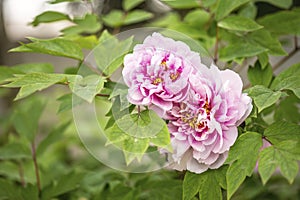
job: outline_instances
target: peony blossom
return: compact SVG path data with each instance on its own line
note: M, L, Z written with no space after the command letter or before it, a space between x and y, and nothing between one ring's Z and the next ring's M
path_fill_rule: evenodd
M194 52L184 43L167 38L157 33L153 33L152 36L148 36L143 43L134 47L133 53L125 56L124 61L123 77L125 82L129 88L127 97L130 103L137 105L142 105L147 106L168 121L168 126L171 138L171 144L173 148L173 152L168 154L168 158L171 168L179 170L187 170L197 173L201 173L209 169L214 169L220 167L226 159L229 149L234 143L237 138L238 134L237 126L248 116L252 109L252 105L251 98L241 92L243 84L238 74L230 70L220 71L217 67L213 65L209 68L202 64L199 54Z
M164 37L158 33L154 33L144 40L143 44L139 44L134 47L133 53L125 56L124 61L124 68L122 72L123 77L126 84L129 88L128 97L129 102L136 105L141 105L148 106L152 109L157 111L161 115L172 108L174 102L182 101L186 96L189 90L190 86L188 79L192 71L194 65L200 63L200 58L198 54L190 50L190 49L185 43Z
M242 93L242 82L238 74L230 70L221 71L216 67L213 64L209 70L208 68L195 71L189 77L190 89L186 99L179 103L174 104L173 108L168 113L170 121L168 125L171 136L171 141L173 148L173 153L168 155L171 163L171 167L178 170L188 170L197 173L201 173L209 169L214 169L220 167L226 160L229 148L233 145L238 135L237 126L248 116L252 109L251 98Z

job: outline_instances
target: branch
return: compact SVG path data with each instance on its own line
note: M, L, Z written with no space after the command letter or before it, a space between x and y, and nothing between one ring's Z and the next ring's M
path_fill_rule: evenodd
M218 60L218 47L219 43L218 45L219 41L218 31L219 33L218 29L218 25L216 28L216 39L214 53L214 59L213 59L215 64L217 64Z

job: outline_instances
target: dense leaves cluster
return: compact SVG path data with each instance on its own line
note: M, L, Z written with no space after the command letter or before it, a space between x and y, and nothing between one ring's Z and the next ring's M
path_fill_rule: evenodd
M169 7L169 12L162 15L144 9L147 4L142 0L123 0L121 5L105 14L100 14L94 11L80 17L72 17L63 13L48 11L37 16L32 22L32 26L64 20L70 21L73 25L62 30L59 37L48 39L29 38L28 42L10 50L11 53L18 52L39 53L63 57L75 60L79 64L66 69L63 73L55 73L54 66L50 63L24 63L14 66L0 66L0 97L9 98L16 91L9 88L20 88L7 113L0 117L0 199L169 199L199 199L203 200L230 199L294 199L299 196L300 124L299 104L300 100L300 65L299 60L276 75L272 72L299 51L298 40L300 33L300 9L293 6L292 0L188 0L160 1ZM116 89L113 75L122 65L124 56L133 50L134 38L120 40L113 35L122 30L141 26L152 26L166 28L178 31L191 37L204 48L192 50L212 57L216 63L225 68L233 68L237 71L247 69L250 85L245 85L245 91L253 100L254 108L250 116L239 129L239 137L229 152L229 157L221 168L207 171L197 175L190 172L180 173L163 170L146 174L134 174L119 172L101 165L85 151L75 132L75 126L72 122L71 107L93 102L101 108L108 106L102 111L107 145L114 145L123 150L125 157L124 161L128 164L136 159L140 160L145 152L162 147L169 148L170 138L166 123L153 112L146 109L141 111L126 100L127 89L123 84ZM92 49L98 73L84 64L84 52ZM272 6L279 10L273 13L263 13L258 17L259 6ZM52 0L52 5L64 2L91 3L90 1L70 0ZM288 53L283 46L288 39L293 50ZM276 63L270 61L271 56L282 56L282 60ZM54 85L60 85L42 93L38 92ZM51 118L45 118L45 114L58 117L56 121ZM82 67L85 71L78 76L77 71ZM160 130L156 136L151 135L153 130ZM150 121L155 120L155 125Z

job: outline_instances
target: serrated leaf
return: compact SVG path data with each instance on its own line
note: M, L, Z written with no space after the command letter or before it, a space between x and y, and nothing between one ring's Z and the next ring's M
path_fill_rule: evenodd
M247 3L248 2L250 2L250 0L219 0L218 3L216 11L216 20L218 21L223 18L225 17L231 12L240 6Z
M293 2L292 0L259 0L259 2L266 2L271 4L280 8L286 9L290 8Z
M47 200L57 196L68 192L73 190L77 188L83 178L85 174L83 173L79 173L71 172L71 173L61 176L57 181L57 183L55 184L50 185L44 189L43 188L41 200Z
M89 102L90 103L92 102L94 98L103 88L105 80L104 78L98 75L89 75L83 78L79 76L74 82L70 84L70 87L73 93L79 97Z
M98 32L102 27L101 23L98 20L98 19L97 15L93 14L87 14L82 18L78 18L73 20L73 22L77 25L69 27L68 27L62 30L62 32L66 35L79 34L83 33L88 34L92 34Z
M238 43L233 43L228 45L227 47L220 49L220 59L224 60L225 61L233 60L235 58L240 58L251 57L262 53L266 51L267 51L267 49L263 47L244 41L246 42L243 42L242 41Z
M125 11L128 11L134 8L146 0L125 0L123 1L122 2L122 6Z
M21 143L8 143L0 148L0 160L15 160L26 159L30 159L31 157L31 151L29 147Z
M67 122L54 129L47 135L47 137L42 140L39 144L36 151L37 156L41 156L46 150L51 145L55 142L62 138L63 134L70 124L70 122Z
M271 14L267 15L262 18L258 20L258 22L271 32L282 35L284 34L288 34L299 35L300 33L300 25L299 27L300 21L300 13L295 11L281 11Z
M21 106L17 109L15 111L13 115L13 123L15 128L20 135L26 137L30 142L34 141L38 128L38 123L45 106L44 102L43 102L38 99L32 99L27 103L29 104L22 104L22 108Z
M149 12L142 10L135 10L130 12L129 12L124 19L124 20L123 24L126 25L134 24L135 23L142 22L146 20L151 19L153 16L153 14Z
M30 23L34 26L38 26L41 23L46 23L58 21L65 20L70 20L70 18L65 14L60 12L52 11L47 11L35 17L34 21Z
M250 66L248 70L248 78L252 85L262 85L266 87L268 87L270 84L272 80L273 74L272 66L268 65L263 70L259 62L257 61L253 67Z
M256 164L258 158L259 150L262 145L262 137L260 134L253 132L247 132L242 134L231 148L227 159L225 163L231 163L226 174L227 182L227 199L230 199L231 197L243 182L247 176L251 176Z
M207 171L201 174L197 174L189 172L186 173L183 183L183 199L185 200L189 200L193 198L197 193L199 193L200 199L213 200L222 200L222 193L221 188L226 189L226 172L228 168L227 166L218 169L210 170Z
M22 75L12 79L11 83L4 85L4 87L16 88L20 87L20 89L15 99L16 100L18 100L28 96L29 95L37 91L40 91L53 85L57 83L61 82L65 80L67 75L60 74L56 74L36 73L32 73L30 74Z
M296 63L298 64L295 64L281 72L274 80L271 85L271 88L275 90L281 90L285 89L293 91L296 96L300 99L300 78L299 80L300 74L300 63Z
M29 38L31 41L31 43L23 44L21 44L21 46L9 50L9 52L30 52L46 54L57 56L67 57L79 60L83 60L83 54L81 49L80 46L69 40L61 38L47 39L41 39Z
M229 16L222 20L218 22L218 26L225 29L235 31L243 31L248 32L257 30L262 28L264 27L258 24L253 20L246 17L234 15L233 16Z
M172 8L179 9L188 9L192 8L199 7L199 5L197 1L193 0L187 0L181 1L183 0L162 0L162 2L166 4Z
M264 132L264 136L268 138L268 139L272 144L276 144L282 142L280 141L289 140L296 141L300 141L300 126L296 124L289 122L284 121L280 121L272 124L268 127L266 128Z
M94 50L94 55L97 65L97 66L105 75L109 76L119 67L120 67L123 62L123 57L131 50L131 46L133 41L133 38L131 37L123 41L119 42L116 38L112 37L109 37L107 40L103 39L105 40L98 39L102 41ZM110 52L115 52L113 53Z
M258 170L262 179L263 184L266 184L269 179L276 169L278 167L280 167L281 172L284 177L288 180L290 184L292 183L294 179L297 175L299 170L298 165L297 159L299 159L300 155L300 149L299 142L290 140L288 141L283 141L273 146L271 146L263 150L260 154L260 158L258 168Z
M279 91L275 92L261 85L257 85L255 86L250 88L246 91L248 92L249 96L253 98L254 102L258 109L258 113L259 113L266 108L267 108L276 103L279 99L281 95L281 92Z
M27 183L26 187L19 188L21 189L20 192L22 196L25 200L27 199L34 200L39 200L38 191L37 186L36 185L28 184Z

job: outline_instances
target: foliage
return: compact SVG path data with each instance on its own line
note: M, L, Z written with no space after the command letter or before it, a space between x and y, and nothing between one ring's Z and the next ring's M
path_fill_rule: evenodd
M300 114L299 110L300 96L300 65L299 60L278 74L273 73L299 50L297 39L300 34L300 8L294 7L291 0L204 0L200 1L190 0L161 0L172 10L160 16L145 9L145 0L123 0L119 9L111 9L106 15L93 12L80 17L72 17L60 12L47 11L35 17L30 25L37 26L43 23L50 23L62 20L70 21L73 25L62 30L59 37L47 39L27 38L30 40L10 50L11 53L20 52L39 53L68 58L79 63L62 73L55 73L53 63L24 63L14 66L0 66L0 96L8 99L14 92L13 88L20 88L7 113L0 117L0 199L176 199L203 199L207 200L228 199L296 199L300 194L299 162L300 158ZM75 133L76 129L72 119L71 109L86 103L94 103L101 106L106 139L106 145L114 145L124 151L125 160L128 165L136 160L141 160L146 152L162 147L170 149L170 138L165 121L148 109L143 110L130 104L126 99L127 89L124 85L117 85L113 78L122 65L124 56L131 51L136 41L131 37L121 40L114 35L124 29L152 26L171 29L187 35L200 44L217 65L238 70L246 69L250 83L243 88L253 100L254 107L251 114L239 128L238 139L230 150L228 158L223 167L198 174L163 170L142 174L133 174L114 170L100 164L86 151ZM98 73L84 64L85 51L92 48ZM277 7L277 12L257 15L261 4ZM283 43L285 38L291 38L293 50L288 53ZM49 3L73 2L89 3L89 1L54 0ZM283 56L282 60L275 64L269 60L274 56ZM57 122L47 118L45 123L45 114L57 117ZM57 84L63 91L55 87L51 90L46 89ZM110 105L105 116L105 105ZM159 132L154 138L152 132ZM83 71L77 75L78 69Z

